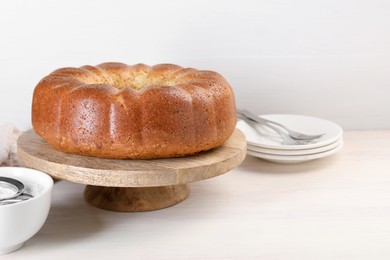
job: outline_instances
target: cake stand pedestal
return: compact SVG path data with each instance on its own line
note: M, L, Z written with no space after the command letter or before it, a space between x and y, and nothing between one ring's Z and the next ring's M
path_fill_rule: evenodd
M188 183L215 177L229 171L237 166L244 160L246 153L246 140L244 134L237 128L223 146L192 156L177 158L142 160L105 159L64 153L54 149L32 130L25 132L18 140L18 157L22 166L36 169L45 172L56 179L66 180L87 185L84 192L84 198L89 204L106 210L130 212L155 210L165 208L176 204L184 200L189 194Z

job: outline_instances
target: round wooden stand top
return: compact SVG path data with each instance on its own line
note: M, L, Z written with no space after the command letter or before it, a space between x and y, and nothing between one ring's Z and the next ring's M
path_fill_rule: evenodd
M25 132L18 140L18 156L19 160L23 166L40 170L47 173L55 178L67 180L78 183L90 185L112 187L151 187L184 184L217 176L227 172L237 166L244 160L246 153L246 140L244 135L240 130L236 129L230 138L221 147L189 157L162 159L145 160L119 159L106 159L69 154L58 151L54 149L32 130Z

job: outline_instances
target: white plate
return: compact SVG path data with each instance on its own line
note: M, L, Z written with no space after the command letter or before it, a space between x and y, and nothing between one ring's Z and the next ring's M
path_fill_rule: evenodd
M343 141L339 146L328 151L320 153L308 155L290 155L292 156L284 155L276 155L266 154L250 151L248 149L247 154L249 155L260 158L266 160L278 163L299 163L307 161L326 157L332 155L338 151L343 145Z
M288 150L309 149L316 148L331 144L341 138L343 131L341 127L334 123L323 119L312 117L299 115L279 114L272 115L262 115L264 118L278 122L287 126L288 127L297 131L309 134L324 134L323 136L317 139L312 143L301 145L285 145L281 144L282 140L278 134L269 128L259 124L254 124L254 127L241 120L237 122L237 126L246 136L248 145L255 146L263 148Z
M316 148L308 149L300 149L290 150L284 149L286 150L276 149L269 149L256 146L248 145L247 147L248 151L258 152L260 153L276 155L306 155L324 152L328 151L337 147L343 142L343 138L341 136L341 138L330 144Z

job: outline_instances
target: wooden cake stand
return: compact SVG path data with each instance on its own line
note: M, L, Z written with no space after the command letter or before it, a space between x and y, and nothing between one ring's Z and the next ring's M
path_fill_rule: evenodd
M184 200L189 194L188 183L211 178L225 173L239 165L244 160L246 153L246 140L244 135L240 130L236 129L230 138L221 147L189 157L163 159L143 160L104 159L64 153L54 149L32 130L25 132L18 140L18 155L21 165L45 172L54 178L66 180L87 185L84 192L85 200L94 206L104 209L115 211L146 211L160 209L174 205Z

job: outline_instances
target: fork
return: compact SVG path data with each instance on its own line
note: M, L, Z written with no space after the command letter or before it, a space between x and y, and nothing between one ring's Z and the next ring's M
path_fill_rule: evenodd
M248 118L252 121L269 126L271 128L275 131L276 131L281 135L283 135L279 132L282 132L285 136L286 135L283 131L279 131L281 130L279 128L278 131L271 127L273 125L271 124L278 126L282 128L287 132L289 137L298 140L311 140L316 139L324 135L324 134L311 135L305 134L292 130L281 124L258 116L247 110L243 110L237 109L237 113L242 117Z
M290 136L280 129L270 124L265 124L263 123L261 124L273 130L279 134L282 139L281 145L304 145L309 144L314 142L311 140L300 140L294 139ZM249 124L258 123L258 122L251 119L245 116L243 116L239 114L240 119L241 118Z

